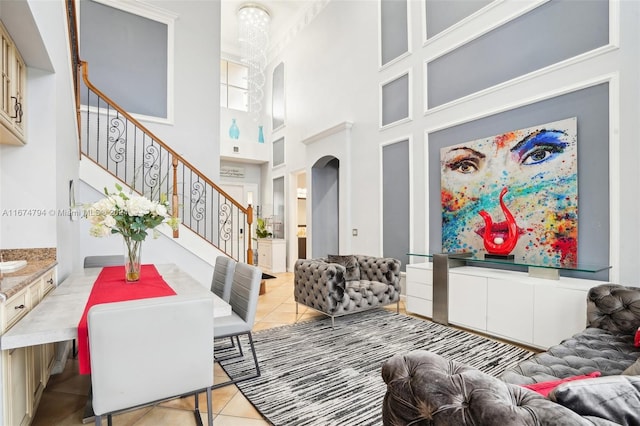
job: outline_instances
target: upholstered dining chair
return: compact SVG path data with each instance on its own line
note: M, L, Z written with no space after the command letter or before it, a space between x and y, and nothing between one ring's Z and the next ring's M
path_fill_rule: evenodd
M226 256L221 255L216 258L211 286L211 291L222 299L228 303L230 298L231 290L236 263L236 261ZM223 347L220 349L225 349L234 348L235 346L234 336L229 337L230 343L229 347ZM235 338L238 342L240 346L239 336L235 336Z
M93 256L88 256L84 258L84 268L89 268L111 266L117 266L124 265L124 255L95 255Z
M110 426L112 414L127 409L146 405L179 396L195 394L195 412L197 423L201 425L198 403L198 394L206 391L208 420L209 426L213 424L211 389L213 382L213 353L210 342L213 337L213 299L211 295L178 295L95 305L88 312L88 325L91 368L92 402L96 426L101 425L102 417L106 415Z
M261 268L238 262L235 268L229 303L232 308L232 315L216 318L214 326L214 338L236 337L247 334L250 345L255 366L255 373L237 377L225 382L214 384L213 389L261 376L260 370L251 331L254 324L257 307L260 284L262 276ZM240 355L233 355L222 358L216 358L216 361L223 361L243 355L242 347L238 338L238 344Z
M211 287L211 291L227 302L229 302L233 280L234 270L235 272L236 261L226 256L220 255L216 259Z

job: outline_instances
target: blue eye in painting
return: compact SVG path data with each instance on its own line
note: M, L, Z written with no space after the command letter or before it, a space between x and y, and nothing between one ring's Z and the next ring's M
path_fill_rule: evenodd
M530 134L513 147L511 151L517 154L521 164L526 165L534 165L543 163L556 157L565 151L567 144L562 138L567 136L566 132L555 130L548 130L544 129Z

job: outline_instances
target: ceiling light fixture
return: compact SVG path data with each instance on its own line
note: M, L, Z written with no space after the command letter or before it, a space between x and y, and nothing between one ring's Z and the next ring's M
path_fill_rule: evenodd
M239 39L242 55L242 61L248 68L248 110L254 121L258 122L262 108L262 102L264 93L265 77L265 70L267 63L267 50L269 38L269 32L270 16L268 10L262 6L254 3L250 3L241 6L238 11L239 27Z

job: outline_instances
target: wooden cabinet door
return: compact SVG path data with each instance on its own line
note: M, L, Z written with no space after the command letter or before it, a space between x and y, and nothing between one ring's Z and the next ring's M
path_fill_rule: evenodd
M7 425L20 426L29 424L30 420L31 397L29 393L28 378L28 369L30 365L27 348L18 348L13 350L3 351L5 378L4 390L10 393L4 396L5 420Z
M25 111L26 109L25 104L26 98L25 94L26 88L26 66L18 51L14 49L13 64L13 77L12 102L13 100L12 122L13 128L20 139L24 140L25 132L25 120L26 116Z
M0 61L0 69L2 81L0 88L0 119L4 125L9 125L11 122L10 116L13 109L13 103L11 98L12 86L13 86L12 77L13 72L12 67L13 64L12 59L13 44L3 26L0 26L0 46L1 52Z
M6 29L0 22L0 76L1 80L0 89L0 143L19 145L25 143L26 95L26 81L27 73L25 63Z

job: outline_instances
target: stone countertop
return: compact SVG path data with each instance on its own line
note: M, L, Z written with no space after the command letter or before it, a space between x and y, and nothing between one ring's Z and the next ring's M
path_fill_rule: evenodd
M55 248L37 248L33 249L5 249L1 250L3 261L18 260L26 260L27 264L22 268L14 272L8 273L2 273L0 281L0 302L4 302L9 298L16 294L57 265L56 252Z

